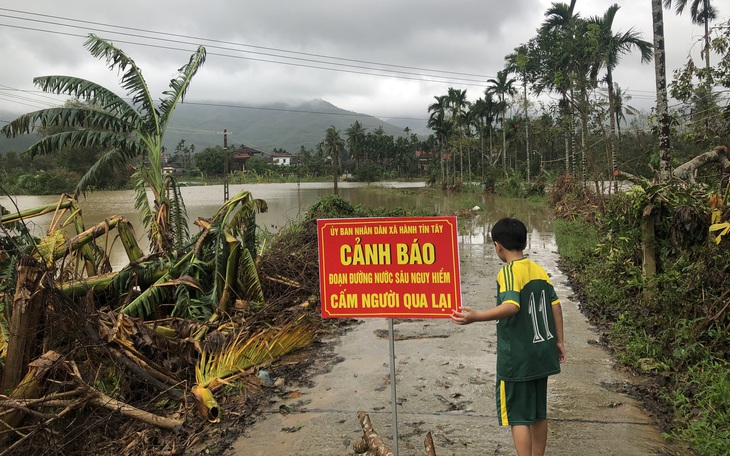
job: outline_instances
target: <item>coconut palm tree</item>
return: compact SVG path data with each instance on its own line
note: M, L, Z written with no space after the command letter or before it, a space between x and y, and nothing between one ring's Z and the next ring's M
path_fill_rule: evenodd
M504 124L505 122L507 108L506 97L516 95L516 90L514 87L515 78L508 78L509 73L504 70L497 72L497 79L488 79L487 83L491 85L486 89L488 93L495 95L498 99L501 112L502 144L502 161L503 169L506 169L506 132Z
M668 113L668 108L666 76L666 61L664 43L664 28L662 4L662 0L652 0L653 34L655 73L655 79L657 98L657 115L659 127L659 177L662 182L667 182L672 175L670 143L670 119Z
M450 132L450 123L446 120L447 98L446 94L441 96L434 96L436 102L431 104L428 108L429 116L428 127L435 131L440 148L440 158L441 176L442 182L445 182L444 151L446 140Z
M505 69L511 73L519 75L522 80L523 86L523 102L525 121L525 145L527 172L527 181L530 182L530 120L528 110L528 99L527 95L528 91L527 85L533 77L535 64L533 57L535 54L537 43L537 39L531 39L527 44L523 44L515 48L514 52L505 57L506 62Z
M581 45L581 38L580 27L582 20L575 10L576 0L571 0L570 4L553 2L551 6L544 14L546 19L538 31L538 44L537 49L540 53L540 70L536 73L540 75L535 88L538 94L546 88L558 92L562 99L560 103L563 119L565 135L565 161L566 171L571 170L571 158L573 163L572 171L575 176L575 144L574 117L575 101L573 95L576 61Z
M482 98L478 98L471 106L469 112L469 116L471 123L474 127L479 137L480 145L480 167L482 181L484 178L484 135L486 128L487 112L486 101Z
M365 140L365 134L366 130L359 121L355 121L351 126L346 129L347 141L347 147L351 155L354 159L356 168L358 167L363 154L362 147Z
M34 78L34 84L45 92L71 95L85 104L44 109L23 115L4 127L1 131L10 138L53 126L57 132L44 137L29 148L27 153L32 156L55 153L65 148L96 147L103 151L102 155L77 184L78 191L87 190L97 174L107 166L125 164L133 160L138 160L133 178L136 194L135 205L140 212L150 240L152 252L167 252L181 246L187 236L187 225L183 202L174 178L162 174L162 141L172 115L178 103L182 102L193 77L205 62L206 50L201 45L170 83L168 89L157 106L140 69L132 59L111 43L91 34L84 45L94 57L104 59L110 70L118 70L121 74L121 86L131 98L131 104L110 90L92 82L77 77L53 75ZM147 188L153 193L153 202L148 201Z
M450 114L450 120L451 124L458 135L457 140L459 145L459 149L461 176L463 182L463 154L461 137L465 110L468 106L466 90L456 89L449 87L447 94L447 107ZM457 174L454 168L454 177ZM455 169L455 160L454 162L454 167Z
M609 143L613 173L617 172L618 168L615 149L616 124L615 119L615 102L613 76L613 72L617 66L623 54L630 52L633 48L638 49L641 54L642 63L649 62L653 53L651 43L640 38L640 34L632 29L624 33L614 33L612 29L615 16L620 7L616 4L612 4L607 10L602 17L593 17L588 22L598 26L599 30L598 43L602 50L601 63L606 69L606 75L605 79L608 89L610 128Z
M635 108L625 103L627 101L631 100L632 96L628 93L628 89L622 89L619 84L614 82L613 98L614 98L613 104L614 108L613 114L615 118L619 148L621 148L622 140L621 123L627 123L626 114L636 116L640 112Z
M703 51L705 59L707 79L708 87L711 83L710 58L710 46L709 23L717 18L717 9L711 4L711 0L691 0L690 9L690 15L693 23L704 26L704 36L705 46ZM688 3L688 0L677 0L674 4L676 14L681 15ZM672 8L672 0L664 0L664 7L668 8Z
M333 171L333 189L334 195L338 195L338 171L339 159L344 149L344 144L341 138L338 129L337 131L333 125L326 130L326 136L323 145L323 152L331 158Z

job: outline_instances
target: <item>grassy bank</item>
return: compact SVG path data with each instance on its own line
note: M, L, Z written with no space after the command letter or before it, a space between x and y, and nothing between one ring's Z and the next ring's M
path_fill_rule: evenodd
M726 455L730 445L730 289L730 241L723 239L717 245L713 236L707 236L711 210L704 195L679 194L664 188L663 200L650 209L656 238L648 242L642 228L651 199L641 188L605 201L597 201L589 195L564 195L557 204L563 204L563 218L555 222L556 237L563 267L573 280L573 287L581 298L582 311L604 331L604 339L619 361L631 369L651 378L640 394L652 408L668 438L687 443L697 455ZM655 274L643 274L644 251L642 245L651 244L656 254L657 270Z

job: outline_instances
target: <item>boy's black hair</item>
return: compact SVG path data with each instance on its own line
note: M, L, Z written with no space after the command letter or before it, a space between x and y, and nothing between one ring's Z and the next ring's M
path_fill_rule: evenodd
M492 240L501 244L506 249L510 251L522 251L526 248L527 234L527 229L523 222L517 219L507 217L503 218L496 222L492 228L491 233Z

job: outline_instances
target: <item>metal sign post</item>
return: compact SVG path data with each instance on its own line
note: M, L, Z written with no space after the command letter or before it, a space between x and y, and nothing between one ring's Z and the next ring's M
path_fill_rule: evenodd
M396 377L393 318L449 318L453 310L459 309L461 301L458 249L457 220L455 216L438 217L412 217L333 219L317 219L321 307L322 318L387 318L389 322L390 369L394 455L398 456L398 437Z
M395 356L394 343L394 334L393 319L389 318L389 340L390 362L391 397L392 405L393 438L393 448L394 456L398 456L398 435L397 404L396 381Z

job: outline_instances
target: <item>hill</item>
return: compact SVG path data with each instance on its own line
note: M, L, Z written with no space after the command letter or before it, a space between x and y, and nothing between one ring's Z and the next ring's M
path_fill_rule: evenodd
M209 147L223 144L223 129L229 132L228 145L245 145L268 153L275 148L287 150L291 153L297 153L301 147L313 148L324 139L326 130L332 125L340 132L342 138L346 140L346 129L358 120L368 132L382 126L387 135L403 136L405 126L410 127L413 133L423 133L422 125L409 125L401 118L396 125L369 115L341 109L324 100L318 99L295 105L281 103L255 106L230 103L202 102L186 102L177 106L165 136L164 145L169 151L174 150L180 140L184 139L187 145L195 144L197 152ZM10 140L1 136L0 141L0 154L9 150L23 151L36 140L36 136L26 136ZM19 114L3 113L3 119L12 120Z
M0 134L0 153L4 153L10 151L22 152L26 150L39 139L37 135L26 135L15 138L6 138L4 135ZM4 110L0 110L0 128L16 118L22 113L14 113Z
M172 151L181 139L185 139L188 145L195 144L197 152L209 146L224 144L222 132L225 128L229 133L228 144L244 145L267 152L277 148L284 149L291 153L297 153L301 147L313 148L324 139L327 128L333 126L340 131L341 138L346 139L346 129L358 120L368 132L382 126L385 133L396 137L404 135L403 127L394 125L369 115L345 110L337 107L319 98L295 106L282 103L258 106L191 102L178 105L165 138L164 145Z

